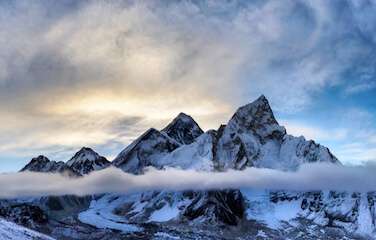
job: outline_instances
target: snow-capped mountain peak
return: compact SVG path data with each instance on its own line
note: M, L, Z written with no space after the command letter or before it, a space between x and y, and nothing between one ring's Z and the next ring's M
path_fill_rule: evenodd
M261 96L255 101L239 108L228 122L217 130L210 130L204 133L197 124L188 114L180 113L162 132L152 127L126 147L111 164L129 173L142 174L145 167L151 166L161 169L168 167L190 170L215 172L231 169L241 170L247 167L254 167L278 169L294 171L302 164L312 162L340 163L335 156L325 147L311 140L307 141L304 137L295 137L287 134L285 128L279 125L265 96ZM124 231L138 231L138 224L150 223L157 224L184 224L189 222L189 226L195 227L207 224L211 226L237 225L241 222L253 221L252 224L266 222L269 229L269 234L273 232L274 226L270 225L281 220L268 221L277 217L272 216L274 208L278 218L286 205L305 221L313 220L323 222L328 221L328 226L348 226L355 229L363 224L357 224L366 217L370 232L374 232L375 212L374 206L375 198L373 194L360 197L355 194L344 195L340 193L289 193L285 191L278 193L266 191L258 195L247 189L208 191L153 191L124 196L115 194L105 194L92 201L87 210L78 214L79 221L93 226ZM40 171L50 171L51 167L46 166L59 164L81 175L100 169L110 163L90 148L82 148L66 163L49 161L46 157L40 156L32 160L25 168ZM54 199L47 202L49 206L56 206ZM96 164L101 158L105 164ZM344 206L344 212L337 211ZM287 215L283 220L290 220ZM80 239L88 239L87 235ZM55 232L56 237L61 233ZM73 231L74 227L68 229Z
M96 153L93 149L86 147L82 147L72 158L71 160L67 162L68 165L72 165L70 163L87 160L95 161L94 160L100 157L98 153Z
M284 127L279 125L275 118L272 110L266 97L262 95L258 99L251 103L241 107L237 110L226 126L222 127L218 134L218 143L216 147L215 159L220 169L225 169L230 168L241 169L250 166L288 170L294 170L302 163L319 161L322 162L338 162L338 160L332 155L328 149L318 144L307 141L304 139L286 135L286 131Z
M21 171L45 172L52 173L64 173L70 176L78 176L90 173L91 171L98 170L108 167L111 163L105 158L101 156L93 150L91 148L83 147L66 163L62 161L57 162L49 160L48 158L42 155L32 159L25 167L20 170Z
M263 94L258 99L251 103L245 105L239 108L235 113L227 125L245 130L251 131L260 137L261 141L264 138L273 137L273 135L281 140L286 133L285 128L279 125L275 118L272 110L267 99Z
M82 175L87 174L95 170L99 170L103 169L107 167L111 164L105 157L101 156L92 149L87 147L82 147L66 164L67 166L71 168L76 172Z
M39 157L32 158L30 162L26 165L25 164L24 168L20 170L23 171L29 170L32 171L34 169L39 169L43 167L51 161L45 156L41 155L37 156Z
M17 240L17 239L28 240L37 240L35 239L42 240L52 240L54 239L50 237L41 233L28 229L24 227L0 218L0 239Z
M127 172L136 173L142 173L144 167L150 166L161 167L159 162L162 157L171 152L181 145L174 139L170 137L165 133L159 131L153 128L151 128L134 141L127 147L112 161L113 165L122 169Z
M60 161L58 162L49 160L46 156L41 155L33 159L32 157L32 159L25 167L20 170L21 172L25 171L40 172L45 172L60 173L67 172L70 176L72 172L70 168L66 166L64 162Z
M165 133L170 137L174 139L181 144L188 144L192 143L195 139L203 133L203 131L195 121L192 117L184 113L179 113L177 117L174 118L172 122L165 127L161 132Z

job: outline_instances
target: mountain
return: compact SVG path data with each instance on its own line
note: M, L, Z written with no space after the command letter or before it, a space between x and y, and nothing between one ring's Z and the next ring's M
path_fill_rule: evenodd
M279 125L265 96L260 96L257 100L238 109L226 125L222 125L217 131L213 130L204 133L195 121L188 115L181 113L161 131L150 129L121 152L113 162L114 166L119 167L127 172L136 173L142 173L144 167L151 166L159 168L168 167L178 167L183 169L212 170L241 169L248 167L261 167L285 170L294 170L301 164L311 162L330 162L340 164L335 156L325 147L312 141L306 141L304 137L296 137L286 134L285 128Z
M84 175L96 170L100 170L105 168L111 165L111 162L106 159L105 157L101 156L93 150L91 148L83 147L66 163L66 165L81 175Z
M75 171L73 170L63 162L62 161L58 162L49 160L48 158L42 155L32 159L27 165L20 170L20 172L29 171L34 172L55 173L62 173L66 174L70 176L77 175Z
M279 125L265 96L260 96L257 100L238 109L226 125L222 125L218 130L210 130L204 133L198 131L195 138L191 141L181 141L182 137L187 129L192 131L192 127L181 128L176 127L182 118L189 122L189 126L196 126L196 122L186 115L181 114L176 118L165 128L161 131L153 129L148 131L121 152L114 162L114 166L120 166L125 172L142 173L144 167L151 166L160 168L173 167L184 169L192 169L202 171L221 171L229 169L243 169L247 167L257 167L272 168L293 171L301 164L312 162L330 162L336 164L340 164L327 148L312 141L306 141L304 137L294 137L287 134L285 128ZM245 218L247 210L247 199L241 191L236 191L220 190L222 191L184 192L156 192L124 199L125 208L103 199L106 205L111 205L127 219L139 223L157 220L156 216L164 216L163 221L184 221L214 223L218 225L225 224L236 224ZM180 144L173 147L168 147L174 140ZM149 199L147 205L143 204L145 198ZM171 134L167 134L172 129L178 129ZM124 165L119 165L121 161Z
M375 239L376 225L375 205L376 193L353 193L329 191L305 192L256 190L248 189L218 189L203 191L151 191L126 195L108 193L83 200L72 198L63 199L51 197L30 201L23 200L22 204L37 205L49 218L45 226L54 237L66 239L101 239L105 236L109 239L254 239ZM279 169L285 171L294 171L303 163L321 162L341 164L329 149L311 140L307 141L304 137L297 137L287 134L285 128L279 125L265 96L261 96L253 102L238 108L227 124L221 126L216 130L203 131L191 117L183 113L179 114L173 121L160 131L152 127L120 152L111 164L126 172L136 174L143 174L145 168L150 166L162 169L170 167L191 170L215 172L231 169L241 170L250 167ZM109 162L90 149L84 147L69 160L65 166L81 175L107 167ZM53 164L42 158L29 164L24 168L48 171L46 165ZM12 209L16 206L13 202L5 213L13 213Z
M66 163L62 161L57 162L49 160L48 158L42 155L32 159L25 167L20 170L21 172L26 171L39 172L60 173L64 173L70 176L81 176L89 173L96 170L100 170L105 168L111 165L111 162L106 159L105 157L101 156L93 150L91 148L83 147L68 161Z
M170 164L167 156L173 151L184 145L192 144L196 138L203 134L202 130L192 117L184 113L180 113L167 126L160 131L153 128L148 130L137 139L134 141L119 154L113 161L113 165L122 169L127 172L134 173L142 173L144 168L150 166L161 168L168 166L174 166L174 163L179 161L174 161Z
M156 167L158 168L162 167L159 163L159 159L160 159L180 146L178 142L170 137L168 135L153 128L151 128L144 133L121 152L112 162L114 166L118 167L127 172L134 173L142 173L144 168L150 166Z
M227 124L222 129L218 137L218 143L216 147L215 159L220 169L226 169L230 168L239 169L243 169L248 166L269 168L287 170L295 170L300 164L310 162L328 162L339 163L339 161L332 155L328 149L311 141L307 142L303 137L297 138L286 134L285 128L279 125L275 118L267 99L262 95L257 100L238 109Z
M203 133L203 131L199 126L193 119L192 117L184 113L180 113L176 118L174 118L172 122L165 127L162 131L175 140L181 144L188 144L192 143L195 139Z
M0 219L0 239L15 240L21 240L19 239L26 240L53 240L53 238L49 237L46 235L36 232L3 219Z
M215 146L216 138L216 131L212 130L202 134L195 139L191 144L187 145L183 145L176 149L170 153L162 157L158 160L159 166L168 167L173 167L183 169L191 169L203 171L214 171L215 166L213 159L213 151Z

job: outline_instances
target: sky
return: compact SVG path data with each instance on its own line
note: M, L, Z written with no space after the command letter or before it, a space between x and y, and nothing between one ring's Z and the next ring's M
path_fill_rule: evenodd
M0 1L0 172L17 171L33 157L42 154L53 160L67 160L84 145L90 147L111 160L128 144L150 127L162 128L181 111L192 116L204 130L215 129L222 123L226 123L239 106L250 103L263 93L268 98L277 119L291 134L312 139L328 147L346 165L357 165L376 160L376 14L376 2L363 0L303 1L295 0L277 1L192 1L82 1L67 0L57 1Z

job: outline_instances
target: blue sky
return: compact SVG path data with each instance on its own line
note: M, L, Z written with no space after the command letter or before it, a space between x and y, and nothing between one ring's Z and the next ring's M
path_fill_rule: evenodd
M347 164L361 164L368 161L376 161L376 46L376 3L367 0L339 1L211 1L65 1L1 1L0 6L0 153L0 171L17 171L33 156L44 154L54 160L66 160L83 146L89 146L111 159L130 142L151 126L161 128L181 111L193 116L204 129L216 128L229 119L237 107L252 101L262 94L267 96L278 119L294 135L303 135L329 147L340 160Z

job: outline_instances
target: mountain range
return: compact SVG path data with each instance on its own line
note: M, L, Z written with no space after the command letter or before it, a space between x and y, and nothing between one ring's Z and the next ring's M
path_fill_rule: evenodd
M328 191L304 192L237 189L204 191L152 191L125 195L109 193L100 195L83 197L71 196L47 196L36 198L8 199L0 201L0 216L6 219L41 232L57 239L340 239L371 239L376 231L375 222L375 193L357 193ZM45 155L34 158L20 171L46 172L64 174L68 177L79 177L112 166L132 174L143 174L146 167L154 167L158 169L171 168L214 172L232 169L241 171L249 167L277 169L284 171L294 171L304 163L322 162L341 165L340 161L325 147L312 140L306 140L303 136L297 137L287 134L286 129L278 123L265 96L261 96L253 102L239 108L227 123L215 130L203 131L193 118L182 112L161 130L152 128L148 130L121 151L113 161L109 161L90 148L83 147L67 162L50 161Z

